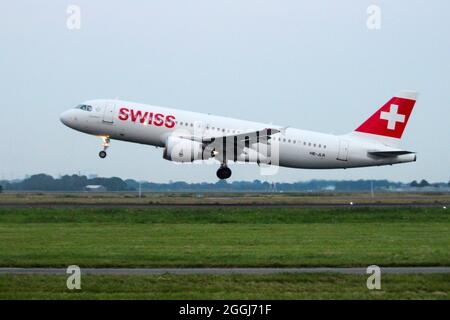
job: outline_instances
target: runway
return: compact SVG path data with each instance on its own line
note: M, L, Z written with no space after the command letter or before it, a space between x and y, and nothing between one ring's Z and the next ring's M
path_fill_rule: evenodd
M253 274L257 275L266 274L295 273L328 273L351 274L366 274L366 268L354 267L345 268L341 267L312 267L310 268L81 268L81 274L92 275L151 275L174 274L182 275L185 274ZM439 267L381 267L381 274L417 274L450 273L450 266L443 266ZM66 269L62 268L0 268L0 274L31 274L54 275L66 275Z
M28 204L20 203L0 203L0 208L9 209L36 208L70 209L137 209L180 208L191 208L195 209L210 208L296 208L352 208L354 207L363 208L445 208L450 207L450 204L436 203L351 203L324 203L290 204L231 204L227 203L221 204L140 204L107 204L101 203L89 204L67 203L32 203Z

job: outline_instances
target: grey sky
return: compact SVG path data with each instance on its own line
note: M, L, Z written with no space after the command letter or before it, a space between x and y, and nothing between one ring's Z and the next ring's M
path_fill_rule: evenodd
M450 58L450 1L377 1L373 0L333 1L265 1L259 0L195 1L18 1L0 2L0 81L1 93L0 178L15 178L34 173L45 172L55 175L78 172L159 181L179 180L196 181L215 181L216 166L181 166L162 159L162 151L148 146L113 141L108 159L98 159L101 140L66 128L58 121L60 113L82 101L95 98L115 98L240 118L332 133L349 133L400 89L416 89L421 93L403 139L404 147L418 152L418 162L389 167L327 171L283 169L274 177L260 176L256 165L233 165L233 179L266 179L270 181L294 181L314 179L388 179L406 181L423 178L433 181L449 179ZM81 7L81 31L71 31L66 28L66 9L71 3ZM372 3L381 7L381 29L374 31L366 27L366 9Z

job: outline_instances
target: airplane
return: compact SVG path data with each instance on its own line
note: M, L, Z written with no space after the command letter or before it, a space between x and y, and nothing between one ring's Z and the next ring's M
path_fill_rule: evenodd
M417 92L404 90L392 98L352 132L340 135L334 135L231 118L124 101L107 99L90 100L62 113L60 119L63 124L75 130L103 138L103 149L99 153L99 158L105 158L112 139L160 147L164 148L163 158L170 161L181 162L214 159L220 163L217 173L218 179L229 179L232 173L228 163L239 162L307 169L342 169L360 167L391 165L416 161L416 153L399 148L399 143L408 122L417 98Z

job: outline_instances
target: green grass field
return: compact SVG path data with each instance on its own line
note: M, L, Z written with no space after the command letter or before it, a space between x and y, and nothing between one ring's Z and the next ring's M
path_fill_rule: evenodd
M381 282L381 290L368 290L366 286L366 275L311 274L277 274L273 275L172 275L150 276L82 276L81 283L81 290L67 290L65 276L21 275L0 275L0 299L449 299L450 291L450 275L446 274L411 275L382 275Z
M67 193L32 192L6 192L0 194L0 204L7 204L131 204L255 204L336 204L348 204L352 202L359 204L369 203L400 204L440 204L445 205L450 203L450 194L435 192L378 192L372 197L371 193L323 192L316 193L304 192L267 193L245 192L164 192L143 193L141 198L137 192L120 192L98 193L77 192Z
M450 212L439 208L421 209L242 209L236 208L214 209L176 209L21 209L0 209L0 267L64 267L73 263L83 267L228 267L249 266L253 267L274 266L283 267L306 266L366 266L373 264L384 266L405 266L450 265Z
M81 267L247 267L352 266L366 267L372 264L382 266L439 266L450 265L450 211L438 208L416 209L401 208L393 209L296 209L206 208L202 209L172 208L153 209L0 209L0 267L64 267L75 264ZM82 290L74 292L65 289L66 276L45 275L20 275L2 274L0 278L0 299L305 299L449 299L450 274L382 275L382 291L369 291L366 287L366 275L318 274L231 275L98 276L88 275L82 277Z

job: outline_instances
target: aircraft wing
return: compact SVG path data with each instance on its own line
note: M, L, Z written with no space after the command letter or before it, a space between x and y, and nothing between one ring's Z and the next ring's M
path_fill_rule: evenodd
M259 154L262 150L258 149L261 143L267 145L272 135L280 132L280 130L275 128L265 128L260 130L248 131L230 135L224 135L209 137L183 136L183 138L199 142L203 144L204 148L208 147L217 159L233 159L235 162L239 157L239 155L244 154L247 159L252 158L256 159L255 161L259 163L260 159L264 159L264 155ZM257 145L253 150L252 146L255 144Z
M243 145L255 143L267 143L272 135L280 132L280 130L275 128L265 128L260 130L250 131L229 135L223 135L207 137L189 136L183 136L183 138L195 141L201 142L208 145L217 142L222 142L224 139L228 142L233 143L235 140L239 145Z

